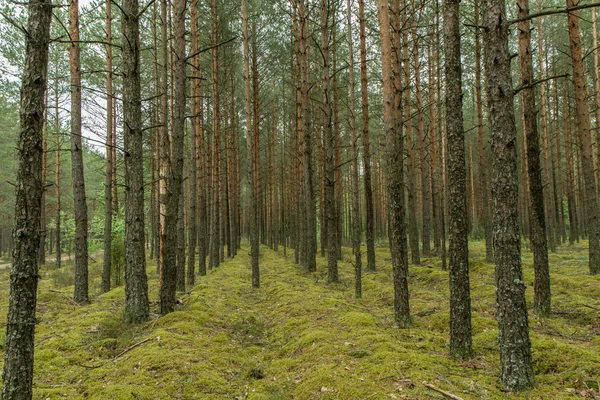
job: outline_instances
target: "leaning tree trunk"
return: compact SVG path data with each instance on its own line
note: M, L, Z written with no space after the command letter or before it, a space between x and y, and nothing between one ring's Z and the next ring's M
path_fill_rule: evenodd
M145 257L143 156L143 136L141 106L139 22L139 7L138 0L123 0L122 5L121 41L123 45L122 51L123 57L122 75L123 79L123 126L125 162L125 244L125 294L126 298L125 315L128 321L137 323L145 321L149 314L148 291Z
M531 362L531 353L525 297L525 285L522 272L518 212L518 187L516 133L509 49L508 44L508 29L505 4L504 0L483 0L482 5L482 16L484 29L484 60L487 77L487 91L489 98L493 164L493 178L492 183L494 222L495 266L497 310L501 371L501 386L504 391L521 391L534 385L534 377Z
M591 130L590 109L587 90L587 83L584 74L584 68L580 38L580 33L578 11L568 12L568 24L573 75L573 81L575 89L575 109L583 176L585 195L585 212L587 219L587 227L589 234L589 268L592 275L600 274L600 228L598 199L595 176ZM567 7L572 7L576 5L574 0L567 0Z
M28 400L32 398L32 389L34 354L34 333L36 322L36 300L38 277L38 257L40 238L41 203L43 186L41 177L42 163L42 135L44 120L44 95L47 85L47 77L49 34L52 10L50 1L41 0L29 2L29 11L24 69L21 90L19 148L19 164L17 174L15 209L15 222L13 232L13 263L10 275L10 288L4 356L2 400Z
M526 140L527 160L530 196L531 223L530 227L532 248L534 255L534 270L535 274L534 295L534 312L542 316L548 316L551 310L550 301L550 281L548 259L548 247L546 233L544 198L540 160L540 153L534 89L532 85L534 80L533 73L529 19L519 23L518 29L519 43L519 57L521 72L522 99L524 130ZM517 4L517 16L520 18L529 16L529 5L528 0L519 0Z
M88 301L88 218L85 188L82 141L81 110L81 72L79 38L79 23L78 0L71 0L69 6L69 28L71 41L69 49L69 56L71 95L71 147L73 194L75 221L75 275L74 298L75 303L84 303Z
M446 61L445 68L446 92L446 117L447 149L446 154L448 177L449 236L450 240L449 248L450 274L450 352L453 357L465 359L472 357L471 306L469 281L468 238L468 231L466 189L465 152L462 108L461 49L459 22L459 0L445 0L443 12L444 16L444 48Z

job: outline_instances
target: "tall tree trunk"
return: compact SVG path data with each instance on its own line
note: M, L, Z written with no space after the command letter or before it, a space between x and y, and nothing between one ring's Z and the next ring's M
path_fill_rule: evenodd
M139 16L139 7L138 0L123 0L122 4L121 41L123 45L123 65L122 69L123 83L123 125L125 160L125 244L125 287L126 303L125 314L128 321L137 323L145 321L149 315L148 290L146 271L144 240L144 198L143 165L143 136L141 106L140 65Z
M242 29L243 41L244 63L244 82L245 104L246 135L247 151L248 187L249 185L249 203L248 222L251 251L252 286L256 288L260 287L259 264L259 253L258 224L256 206L256 199L255 174L254 153L257 149L254 146L254 142L252 110L252 98L250 84L250 57L248 33L248 17L246 0L242 0Z
M61 267L62 256L61 227L61 207L60 184L61 167L60 169L61 159L60 153L61 149L60 137L59 102L59 95L58 78L56 78L54 91L55 93L55 199L56 203L55 212L56 238L56 250L55 257L56 255L55 265L57 269Z
M185 18L186 0L177 0L173 5L174 42L173 46L174 80L173 84L174 88L172 132L171 168L168 174L165 217L163 257L160 291L160 311L163 315L175 311L178 268L177 267L177 238L180 197L182 193L184 133L186 101L185 97L186 77L185 30Z
M425 258L431 256L430 240L431 226L431 202L430 189L431 185L430 180L430 161L425 132L422 109L422 96L420 86L420 65L417 42L416 21L413 30L414 28L414 36L413 54L415 61L415 81L418 118L417 128L418 130L418 143L421 178L421 189L422 199L421 203L422 221L422 253Z
M529 337L525 289L521 265L521 255L518 219L518 195L516 133L508 40L508 29L505 4L504 0L483 0L482 5L482 17L484 27L484 58L490 109L490 123L492 135L493 171L492 191L493 197L496 290L502 389L506 391L521 391L534 385L534 379L531 358L531 343Z
M384 124L386 143L386 166L388 173L387 183L389 219L389 236L392 259L394 290L394 306L396 323L401 327L407 327L410 323L408 283L408 268L404 202L403 153L403 136L401 106L402 100L401 96L400 69L399 64L400 60L399 49L392 53L392 40L388 0L378 0L378 11L382 49L382 68L384 95ZM398 4L394 4L393 39L395 43L399 43L399 36L400 16Z
M111 0L106 0L106 32L108 45L106 47L106 63L107 75L106 80L107 114L106 118L107 120L106 157L104 198L105 196L104 243L103 267L102 280L102 291L106 293L111 290L111 281L112 228L112 218L113 214L112 205L112 180L113 160L112 155L113 113L112 64L112 13Z
M594 68L594 90L595 110L596 132L597 161L598 181L598 186L600 190L600 63L599 50L597 21L596 8L592 8L593 34L593 46Z
M544 196L541 172L540 159L539 138L537 128L535 97L534 90L532 86L534 80L531 47L530 26L529 19L519 23L518 29L519 45L519 57L521 72L522 98L523 110L524 132L526 140L528 173L530 194L531 226L531 240L534 259L535 282L534 287L534 312L542 316L548 316L551 310L550 281L548 259L548 252L545 221ZM529 0L518 0L517 5L517 17L521 18L529 16Z
M405 120L407 156L407 185L408 207L408 229L411 254L411 259L413 264L420 264L420 256L417 217L416 180L415 169L416 171L413 134L414 136L411 114L411 102L410 97L411 91L409 85L404 85L404 107L406 118ZM408 44L408 33L405 29L403 33L403 55L405 60L410 60ZM403 62L405 82L410 82L410 62ZM405 2L402 3L403 10L402 15L403 21L403 25L407 25L406 17L407 17ZM417 106L417 112L419 116L419 120L422 124L421 109ZM417 46L416 37L416 27L413 35L415 48ZM415 55L415 74L419 64Z
M375 223L372 182L371 163L370 137L369 120L368 93L366 53L366 25L364 0L358 0L359 10L360 48L360 65L361 87L362 123L363 161L363 171L365 199L366 223L367 263L366 271L372 272L376 270L375 245L374 246L375 234Z
M212 50L212 61L211 65L212 75L212 113L213 119L212 123L213 135L213 151L212 180L213 184L212 195L210 246L210 264L212 268L217 267L220 263L221 229L220 177L221 155L220 147L221 139L220 126L219 81L218 58L219 50L217 46L218 36L218 13L216 0L211 0L210 6L211 12L211 40L214 47Z
M329 54L329 16L330 12L328 0L321 0L320 4L321 10L321 54L323 59L322 72L322 80L321 84L323 92L323 114L325 164L325 204L324 202L325 222L327 225L327 235L328 283L332 283L339 282L337 259L337 241L336 237L337 227L335 215L335 170L334 147L335 142L334 133L332 125L332 107L330 81Z
M574 182L573 160L572 157L573 153L571 148L572 144L570 131L571 129L571 119L570 110L568 102L569 97L567 80L565 80L563 98L563 130L565 146L566 177L567 189L567 200L569 224L569 242L572 246L578 237L577 215Z
M69 54L71 101L71 147L73 194L75 221L75 274L74 301L78 303L88 303L88 242L87 238L88 222L87 206L85 188L82 141L81 116L81 72L79 38L79 23L78 0L70 0L69 7L69 29L71 42L69 49Z
M354 259L355 285L355 298L362 298L362 257L360 248L362 227L360 213L359 183L358 152L358 138L356 126L355 82L354 71L353 39L352 36L352 9L350 5L350 0L346 0L347 12L348 30L349 84L349 103L350 115L349 122L351 134L352 160L352 239Z
M190 51L193 56L191 61L192 65L191 72L191 130L192 136L190 146L190 182L189 186L190 212L190 220L188 243L188 258L187 281L189 285L193 286L195 282L195 259L196 249L198 245L198 228L200 216L200 208L199 203L202 196L198 196L198 171L201 167L199 161L199 156L200 148L198 139L200 135L200 101L199 96L201 96L199 41L199 37L198 0L191 0L190 5L190 20L191 42Z
M40 240L41 203L43 184L41 177L42 161L42 133L44 121L44 96L47 84L49 34L52 10L50 1L30 1L28 8L28 20L24 69L21 87L20 128L18 144L19 154L19 162L17 177L13 239L12 266L10 276L10 288L4 356L2 391L2 400L28 400L32 398L32 390L34 355L34 333L36 322L36 309L38 274L38 255Z
M545 82L539 83L540 91L539 95L541 100L540 110L542 138L544 149L544 179L547 190L543 193L545 201L546 238L548 242L548 246L552 252L556 251L555 225L553 204L550 196L552 187L551 176L551 171L550 167L552 162L550 154L548 127L546 87ZM542 23L540 18L537 23L538 33L538 58L540 67L540 78L544 80L544 74L545 70L544 63L543 47L544 45L542 33Z
M308 48L309 28L308 10L304 0L299 0L300 38L299 49L300 53L301 75L302 113L303 139L303 152L304 156L303 165L304 187L304 209L306 221L304 225L304 232L306 253L304 259L306 269L310 272L316 271L316 254L317 250L316 233L316 207L314 195L312 163L312 135L310 123L310 70Z
M489 190L487 174L488 168L488 161L486 156L483 114L483 105L481 83L481 50L479 20L479 0L475 0L475 25L477 26L475 40L475 83L477 110L478 148L478 153L479 181L481 200L481 219L484 231L485 244L486 248L486 261L493 262L493 255L492 226L489 211Z
M573 78L575 89L575 106L578 135L585 194L585 211L587 219L587 227L589 235L589 268L592 275L600 274L600 220L598 202L598 195L594 173L594 163L591 131L590 108L588 97L586 80L584 74L584 68L580 38L580 33L578 11L568 13L568 22ZM567 7L572 7L576 5L575 0L566 0Z
M461 48L459 22L459 0L444 0L444 49L446 61L445 68L446 92L446 117L447 147L446 156L448 172L449 196L449 221L450 243L449 248L450 270L450 352L453 357L464 359L472 357L471 305L469 279L468 238L466 189L465 154L465 141L463 129L461 63Z

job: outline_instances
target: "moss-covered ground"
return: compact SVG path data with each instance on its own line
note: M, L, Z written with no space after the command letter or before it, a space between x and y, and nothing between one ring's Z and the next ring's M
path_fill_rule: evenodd
M91 305L79 306L71 302L72 287L60 285L64 277L44 268L39 288L35 362L34 397L40 399L413 399L442 398L421 384L423 380L465 399L543 399L600 398L600 277L588 275L586 246L565 247L550 255L554 314L545 320L529 314L537 388L520 394L502 393L499 389L499 370L493 265L484 261L482 243L471 243L471 278L475 359L457 362L448 356L448 279L438 259L423 259L422 265L410 267L410 288L413 325L408 329L398 329L393 324L390 256L387 249L377 249L378 271L363 276L363 300L354 299L351 254L347 248L340 266L342 284L326 285L325 259L318 258L319 272L310 275L294 265L293 255L286 257L265 247L261 249L261 289L251 289L248 249L244 247L236 258L211 271L186 293L181 295L182 304L177 312L159 318L156 314L144 325L130 326L122 319L124 292L122 287L93 298ZM3 344L8 296L8 271L0 274L0 339ZM147 263L152 312L157 312L158 279L153 262ZM530 253L523 254L528 303L532 302L533 271ZM91 265L94 289L98 290L101 260Z

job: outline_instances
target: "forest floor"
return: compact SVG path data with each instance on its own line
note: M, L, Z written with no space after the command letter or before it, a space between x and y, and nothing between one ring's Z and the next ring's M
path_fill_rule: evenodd
M471 278L475 359L455 362L448 354L448 279L437 258L424 259L421 266L410 266L410 288L413 325L408 329L397 329L393 322L390 255L386 248L377 249L378 271L363 276L363 300L355 300L350 249L344 249L345 261L340 263L341 284L326 285L326 260L318 257L318 272L309 275L294 265L293 258L261 247L261 289L251 289L248 247L243 247L236 258L196 279L200 282L180 297L183 303L178 311L159 318L155 313L145 325L133 326L122 321L124 294L122 286L95 298L90 305L78 306L71 301L72 289L53 269L43 269L39 287L35 361L34 390L35 399L370 399L442 399L442 395L423 386L423 380L464 399L547 399L598 398L600 355L600 277L588 275L586 243L565 247L550 255L554 316L545 319L529 314L537 388L517 395L500 392L493 264L485 263L482 243L474 242L471 247ZM0 272L0 342L3 348L8 294L8 272ZM148 264L151 311L157 313L158 279L152 260ZM534 292L531 253L524 253L524 272L529 306ZM99 291L101 259L89 266L93 291Z

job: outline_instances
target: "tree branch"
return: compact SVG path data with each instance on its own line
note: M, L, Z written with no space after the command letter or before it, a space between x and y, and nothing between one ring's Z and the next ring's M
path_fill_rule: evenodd
M514 89L513 93L514 95L518 94L522 90L535 87L538 84L551 80L561 78L565 78L569 76L566 72L565 74L557 75L548 77L543 79L537 80L529 84L520 86Z
M536 13L530 14L523 17L510 20L506 21L509 25L512 24L544 16L570 12L589 8L600 7L600 2L584 4L572 7L556 9L550 9Z

